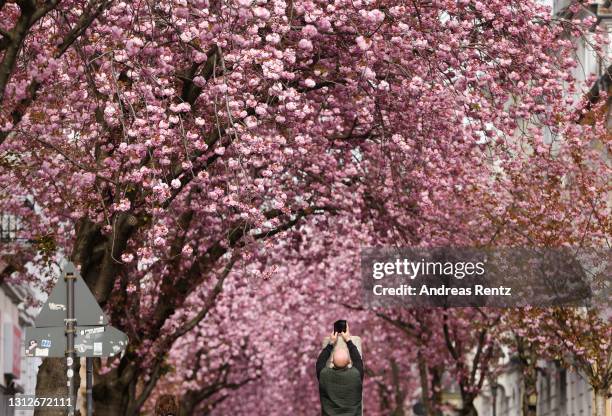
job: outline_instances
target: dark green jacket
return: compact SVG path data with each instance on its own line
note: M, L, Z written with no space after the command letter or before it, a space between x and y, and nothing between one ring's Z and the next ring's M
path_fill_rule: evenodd
M316 364L317 375L319 382L319 390L322 412L322 416L362 416L362 394L363 372L363 362L356 346L349 340L347 344L352 363L352 368L347 368L339 369L326 367L325 365L333 350L333 345L330 344L321 351Z

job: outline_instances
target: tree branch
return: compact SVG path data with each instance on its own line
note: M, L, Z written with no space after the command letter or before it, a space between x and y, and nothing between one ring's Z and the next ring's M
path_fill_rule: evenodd
M136 414L146 400L150 395L154 388L161 375L161 366L164 361L163 359L157 361L151 374L150 378L142 392L134 402L128 409L125 414L129 415Z
M5 90L14 69L15 63L23 42L29 30L35 22L41 18L57 6L59 0L49 1L44 7L39 8L35 15L33 11L26 21L23 13L15 27L11 32L12 41L7 47L2 61L0 64L0 104L3 104ZM55 59L59 58L66 52L79 36L83 34L84 32L112 1L108 0L90 0L84 11L80 17L77 23L64 38L54 54ZM26 96L20 100L11 112L12 121L15 126L20 122L29 107L36 97L41 85L37 80L32 80L26 89ZM0 134L0 144L3 143L12 131L2 131Z
M255 226L249 223L240 223L230 228L226 238L221 239L210 246L207 250L194 260L192 266L176 280L168 279L163 282L159 290L165 295L166 301L158 303L157 308L152 319L154 327L159 331L168 317L172 315L192 290L199 285L221 257L227 253L229 249L237 247L239 243ZM323 207L311 207L297 211L292 219L267 232L263 232L255 235L256 239L268 238L292 227L301 219L309 215L336 211L334 207ZM264 214L268 219L281 217L284 213L279 210L270 210Z
M64 38L62 42L59 46L55 54L55 58L58 58L64 54L70 47L74 43L103 11L110 5L111 0L90 0L87 5L76 24Z
M203 306L198 314L176 331L172 338L176 340L196 327L207 315L214 305L219 294L221 293L223 286L225 280L231 271L238 257L234 255L224 269L212 290L205 301Z

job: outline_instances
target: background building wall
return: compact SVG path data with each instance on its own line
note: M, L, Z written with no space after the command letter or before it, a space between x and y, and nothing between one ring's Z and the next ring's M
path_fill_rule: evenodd
M568 371L550 362L545 362L540 365L541 370L538 377L538 397L537 412L538 416L591 416L593 395L591 387L582 375L574 371ZM521 383L519 372L511 369L499 375L497 380L498 386L496 390L496 407L493 411L493 395L489 387L485 388L483 393L476 401L476 405L479 415L512 416L522 416L521 409ZM608 400L607 406L607 416L612 416L612 401Z
M8 350L6 343L12 341L13 334L11 334L14 325L19 326L19 311L17 306L8 294L3 284L0 290L0 368L2 371L0 375L0 390L2 393L0 400L0 414L9 416L14 414L13 409L9 408L8 399L10 391L9 381L5 375L8 367L13 367L12 356L12 351Z

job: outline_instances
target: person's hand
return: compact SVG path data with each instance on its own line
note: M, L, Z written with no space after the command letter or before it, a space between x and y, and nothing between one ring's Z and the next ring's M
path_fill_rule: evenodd
M351 335L350 335L348 323L347 323L345 332L342 332L341 335L345 342L348 342L350 339Z
M334 332L332 332L330 336L330 343L334 345L336 344L338 336L338 333Z

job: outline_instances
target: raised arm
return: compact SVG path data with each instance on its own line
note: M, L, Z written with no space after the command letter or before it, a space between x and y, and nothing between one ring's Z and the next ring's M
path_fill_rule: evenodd
M353 367L357 369L359 373L362 381L364 376L363 362L360 354L356 346L352 342L348 324L347 322L346 330L341 334L347 346L352 363Z
M362 380L363 380L364 375L363 362L360 354L357 347L353 343L350 339L346 343L348 348L353 367L357 369L359 373Z
M316 364L316 371L317 379L319 379L321 371L322 371L326 364L326 363L330 356L334 346L330 343L321 351L318 357Z
M336 343L338 334L334 332L330 336L329 343L320 353L316 363L316 371L317 379L319 379L321 371L322 371L333 350L335 343Z

